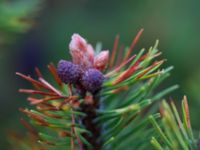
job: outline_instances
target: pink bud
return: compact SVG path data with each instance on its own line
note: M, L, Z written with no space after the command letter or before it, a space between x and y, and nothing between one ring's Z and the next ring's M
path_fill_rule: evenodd
M73 34L71 40L70 44L69 45L70 53L73 59L73 63L78 64L85 68L88 68L93 66L94 58L94 51L92 46L86 42L87 41L78 34Z
M87 52L89 60L92 62L93 65L94 59L94 50L91 44L88 44L87 48Z
M82 51L86 51L87 49L87 43L85 39L83 38L78 34L73 34L71 38L71 41L69 45L70 51L80 51L78 50Z
M107 50L103 51L101 51L95 58L94 63L94 67L99 70L104 70L106 67L108 63L109 57L109 51Z

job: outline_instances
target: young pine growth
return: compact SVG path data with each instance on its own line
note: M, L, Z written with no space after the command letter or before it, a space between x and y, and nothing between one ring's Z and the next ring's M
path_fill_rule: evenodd
M68 61L62 60L60 60L58 64L57 71L58 75L62 81L63 82L66 84L74 84L78 83L80 79L82 74L82 70L81 70L80 66L79 66Z
M92 93L93 94L94 94L99 91L100 91L103 83L104 77L103 75L99 70L95 69L87 69L89 70L85 71L81 79L81 83L85 89Z
M124 49L119 47L119 36L116 37L112 51L110 55L108 50L99 51L94 49L84 38L77 34L72 35L71 41L69 45L69 52L72 56L72 60L59 60L57 68L52 64L47 67L58 85L53 85L45 80L39 69L35 68L38 76L38 81L28 76L18 73L18 75L32 83L35 89L21 89L18 91L29 94L28 100L34 109L21 108L20 110L30 118L30 123L23 121L23 123L30 133L34 134L35 143L39 141L42 149L62 149L99 150L130 149L145 150L151 147L149 140L152 136L153 130L148 127L148 115L151 114L157 119L156 109L150 106L156 101L160 100L163 96L176 89L176 85L163 90L156 94L152 91L158 87L161 82L169 76L169 71L173 68L159 69L164 60L156 61L155 58L161 54L157 48L158 42L147 51L143 49L137 54L132 54L135 46L141 35L143 30L141 30L134 39L130 47Z

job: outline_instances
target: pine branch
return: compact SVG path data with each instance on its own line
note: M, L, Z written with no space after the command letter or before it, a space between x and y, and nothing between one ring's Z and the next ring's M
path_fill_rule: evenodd
M110 60L109 58L109 51L102 51L96 54L92 46L83 38L79 34L74 34L69 45L70 53L72 57L72 61L60 60L56 69L52 63L48 67L50 72L57 84L53 85L44 79L44 75L36 68L36 73L38 76L38 81L32 78L17 72L18 76L32 83L34 89L21 89L20 92L29 94L28 100L34 109L19 109L30 118L33 127L37 134L37 138L46 149L49 149L49 146L53 146L57 149L74 149L78 148L81 150L96 149L124 149L124 145L134 145L134 148L143 150L149 148L149 141L154 131L153 129L148 127L148 115L152 114L153 118L158 118L159 114L155 114L156 110L153 106L155 102L159 100L167 94L178 88L177 85L164 89L156 94L154 92L165 79L167 78L172 67L164 69L159 69L165 60L155 60L161 53L157 50L158 42L146 52L143 48L138 54L132 54L134 48L143 30L140 30L130 47L122 54L122 62L119 64L117 53L122 50L119 46L119 37L116 38ZM158 143L154 137L154 145ZM99 51L97 46L96 53Z

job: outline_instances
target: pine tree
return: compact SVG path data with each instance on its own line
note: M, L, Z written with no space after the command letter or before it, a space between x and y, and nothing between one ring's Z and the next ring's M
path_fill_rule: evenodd
M175 105L172 102L172 111L166 102L163 103L162 114L158 113L158 109L156 102L160 100L166 95L179 87L176 85L160 90L159 86L169 75L173 67L160 69L165 60L155 60L162 53L158 51L158 41L146 51L143 49L137 54L133 54L133 50L143 31L143 29L138 32L130 47L124 48L119 47L119 36L116 37L110 57L108 49L101 52L98 45L96 49L78 34L73 34L69 47L69 52L72 57L72 61L68 60L59 60L57 67L52 63L47 66L54 81L50 82L46 81L43 75L38 68L35 69L39 80L36 80L31 77L17 72L16 74L22 78L28 81L33 85L34 89L20 89L19 91L23 93L29 94L28 100L32 106L32 109L24 108L20 108L20 111L27 115L30 121L26 121L26 119L21 119L22 124L29 130L26 137L20 140L14 134L11 138L19 140L12 140L21 149L36 149L40 150L47 149L60 149L101 150L120 150L124 149L129 150L135 149L139 150L154 149L165 150L184 149L196 149L196 142L193 137L192 131L189 125L186 100L183 101L183 125L181 122ZM157 123L156 120L160 120L161 117L161 122Z

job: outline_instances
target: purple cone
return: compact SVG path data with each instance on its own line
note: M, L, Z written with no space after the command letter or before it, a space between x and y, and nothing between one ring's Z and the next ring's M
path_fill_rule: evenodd
M101 88L103 83L104 77L102 73L96 69L88 69L87 72L86 70L82 76L81 82L84 88L88 91L92 93L98 92Z
M74 64L71 62L63 60L60 60L58 64L57 71L57 72L59 76L62 81L63 82L67 84L68 83L76 83L80 80L81 74L81 70L79 66Z

